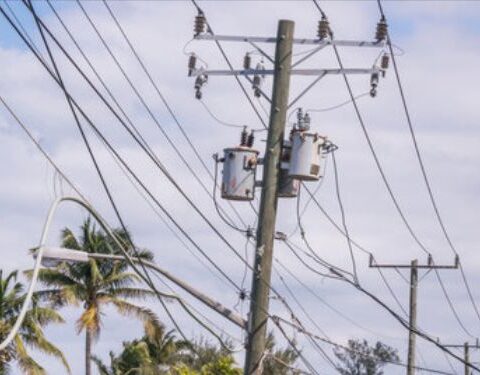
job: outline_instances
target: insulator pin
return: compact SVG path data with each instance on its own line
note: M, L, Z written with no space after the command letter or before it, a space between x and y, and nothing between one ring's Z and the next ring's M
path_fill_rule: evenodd
M248 133L246 129L246 127L244 127L241 133L240 147L241 146L247 146L248 144Z
M371 75L371 80L370 82L371 86L370 95L371 97L375 97L377 94L377 89L379 81L379 76L378 72L376 72Z
M388 69L389 67L390 58L389 54L385 54L382 56L381 63L381 68L384 69Z
M196 68L196 65L197 59L196 55L192 53L189 57L188 64L188 71L189 77Z
M261 96L260 86L261 84L261 78L259 75L255 75L253 79L253 82L252 87L254 90L254 96L258 98L259 97Z
M318 26L317 35L320 40L323 40L328 38L330 34L330 27L328 19L324 16L321 17L323 18L319 21Z
M249 53L246 53L244 57L243 66L245 70L249 70L251 67L251 57Z
M201 90L203 86L208 80L208 76L207 76L203 74L198 76L197 77L194 84L195 94L195 98L200 100L202 97L202 92Z
M375 37L378 42L382 41L386 39L388 34L388 25L385 18L383 16L378 23L377 26L376 33Z
M381 65L382 72L382 76L385 77L386 71L389 67L390 61L390 55L386 53L382 56L380 67Z
M247 146L250 148L254 147L253 146L255 137L254 136L254 131L252 130L248 136L247 141Z
M194 35L197 36L200 34L204 33L206 28L206 19L203 13L204 12L199 11L197 16L195 17L194 28Z

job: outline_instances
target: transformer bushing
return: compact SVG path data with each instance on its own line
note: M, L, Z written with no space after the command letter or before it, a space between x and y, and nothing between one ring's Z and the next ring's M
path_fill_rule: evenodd
M241 146L237 147L224 149L224 160L222 181L221 194L223 199L242 201L249 201L254 199L255 189L255 181L257 161L259 152L251 148Z
M314 181L319 180L323 173L321 166L322 152L325 142L325 138L315 133L297 130L292 133L292 147L289 168L289 176L299 180L308 181Z

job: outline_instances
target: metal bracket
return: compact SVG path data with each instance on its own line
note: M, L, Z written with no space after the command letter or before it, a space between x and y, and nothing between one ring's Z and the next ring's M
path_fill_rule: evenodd
M347 40L310 39L305 38L293 38L293 44L326 46L331 45L347 47L359 47L382 48L385 46L385 41L369 41ZM263 43L277 43L277 37L242 36L214 35L207 33L203 34L200 34L194 37L195 40L208 40L232 42Z
M375 66L371 68L355 68L333 69L293 69L289 72L292 75L311 76L318 76L332 74L332 75L347 74L370 74L381 72L385 70ZM201 68L193 70L192 69L191 76L195 77L203 75L208 76L235 76L264 75L274 75L275 71L271 69L262 70L256 69L228 70L206 70Z
M435 265L431 255L429 255L427 259L427 264L420 264L415 267L418 269L459 269L459 256L455 256L453 265ZM372 254L370 254L369 263L369 268L384 268L407 269L411 269L413 265L409 264L401 264L397 265L393 264L378 264L374 259Z

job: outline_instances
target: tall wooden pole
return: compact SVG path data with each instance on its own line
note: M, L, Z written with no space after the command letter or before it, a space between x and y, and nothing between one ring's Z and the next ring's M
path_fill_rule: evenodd
M415 331L417 327L417 297L418 275L418 268L417 270L418 261L414 259L411 263L410 292L410 298L409 321L409 326L408 355L407 375L415 375L415 361L416 339L416 335Z
M249 321L249 328L245 364L245 375L260 375L262 371L262 365L265 349L267 329L272 261L278 196L277 194L282 146L283 142L288 104L294 28L294 22L287 20L280 20L278 26L275 59L275 69L269 127L263 167L263 180L258 224L255 262L253 275Z

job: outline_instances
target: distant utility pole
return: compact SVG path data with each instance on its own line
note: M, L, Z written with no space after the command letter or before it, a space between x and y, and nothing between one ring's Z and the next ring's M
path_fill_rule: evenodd
M272 100L267 140L264 159L263 179L257 233L256 253L253 276L249 322L249 331L246 351L245 374L261 374L261 364L265 350L267 324L269 317L268 313L274 237L278 197L278 186L281 156L288 105L294 26L294 22L287 20L280 20L278 25L277 40L274 64L274 74Z
M450 348L463 348L464 350L464 359L465 363L464 368L464 375L472 375L473 373L470 369L469 365L471 364L470 359L470 349L480 349L480 346L478 338L475 344L470 344L467 342L463 343L465 344L455 345L444 345L445 347Z
M454 265L435 265L431 256L429 256L427 264L419 265L417 259L411 261L409 265L402 264L398 265L390 264L377 264L371 255L369 267L372 268L410 269L410 284L409 307L409 327L408 350L407 375L415 375L415 366L416 362L415 358L416 352L416 340L417 320L417 298L418 276L418 269L426 269L430 270L437 269L457 269L459 265L459 261L458 257L455 257Z

